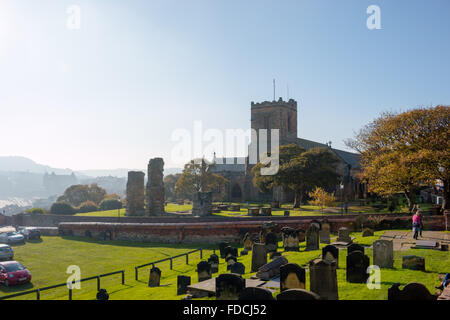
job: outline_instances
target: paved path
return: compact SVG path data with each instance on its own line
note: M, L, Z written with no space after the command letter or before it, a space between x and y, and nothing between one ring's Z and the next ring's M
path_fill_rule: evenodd
M409 249L415 246L417 241L413 237L413 232L403 231L389 230L382 235L380 239L389 240L393 240L394 244L394 251L404 251ZM439 245L443 244L450 244L450 234L438 231L423 231L422 237L419 236L418 240L422 240L433 241L439 242Z

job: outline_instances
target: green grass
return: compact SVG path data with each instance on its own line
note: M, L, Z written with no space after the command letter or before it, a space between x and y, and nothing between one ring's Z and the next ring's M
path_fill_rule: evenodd
M161 287L151 289L147 286L149 267L140 270L140 281L134 281L134 266L169 257L201 247L205 248L203 258L207 258L212 253L213 245L169 245L119 241L104 241L80 238L43 237L43 241L14 247L16 254L15 258L29 268L33 276L32 284L8 288L0 285L0 296L65 282L68 276L65 271L69 265L80 265L82 278L124 269L126 273L126 284L121 286L120 275L116 275L102 279L102 288L106 288L110 295L110 299L137 300L144 299L163 299L167 300L180 299L176 294L177 275L191 275L192 283L197 283L196 265L200 260L199 253L191 254L189 266L185 264L185 256L175 259L173 270L169 270L169 261L156 265L162 270ZM439 275L450 271L450 255L445 251L413 249L395 253L394 269L381 269L381 290L369 290L365 284L346 283L346 250L340 250L338 275L339 298L343 300L359 299L364 300L387 300L387 290L392 284L397 282L404 285L410 282L421 282L433 293L440 280ZM309 261L320 256L321 250L305 251L305 241L300 246L300 252L289 252L283 253L289 261L306 267ZM426 272L401 269L401 258L405 255L418 255L426 258ZM74 290L73 299L95 299L96 289L96 281L82 283L82 290ZM41 292L41 299L67 299L67 287ZM351 234L359 244L369 245L380 237L385 231L377 231L373 237L361 237L359 232ZM247 256L239 257L239 261L245 264L247 273L243 277L248 278L255 273L250 273L251 253ZM221 258L219 268L220 273L226 273L226 264ZM16 299L35 299L35 294L30 294ZM372 263L372 250L366 247L365 251ZM307 272L305 288L309 289L309 272Z
M118 217L120 213L120 217L125 217L125 214L126 210L124 207L123 209L117 210L98 211L86 213L78 213L74 215L81 216L85 216L106 217ZM172 204L174 203L168 203L165 207L165 211L168 212L183 212L187 211L192 210L192 204L184 205Z

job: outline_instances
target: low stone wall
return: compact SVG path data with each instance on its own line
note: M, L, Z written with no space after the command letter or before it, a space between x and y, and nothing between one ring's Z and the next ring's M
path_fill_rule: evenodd
M5 216L1 214L0 215L0 226L5 225L7 224L6 220L6 216Z
M246 232L260 232L262 220L246 219L235 219L231 221L217 221L206 221L202 218L195 223L192 218L190 222L154 223L112 223L90 222L64 222L59 224L59 231L61 235L87 236L104 239L119 240L144 241L166 243L218 243L222 241L239 242ZM324 217L303 217L281 218L277 220L277 231L280 232L282 227L289 227L306 230L311 221L315 219L320 221ZM339 228L344 227L354 230L356 216L350 216L345 216L333 217L327 216L332 231L336 233ZM443 230L444 226L444 216L429 216L424 218L424 225L426 230ZM383 216L388 223L401 222L406 225L411 221L411 216ZM272 219L266 219L265 221L274 220Z

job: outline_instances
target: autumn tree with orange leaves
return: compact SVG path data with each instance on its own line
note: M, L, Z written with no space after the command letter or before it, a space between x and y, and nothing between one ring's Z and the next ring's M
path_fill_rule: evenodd
M428 184L434 184L438 180L442 181L444 188L442 209L450 209L450 131L449 127L450 119L450 106L437 106L430 108L419 108L400 113L384 113L378 118L361 129L353 139L346 141L346 145L361 153L361 164L363 168L362 176L368 181L369 190L383 196L388 196L398 192L403 192L407 198L410 212L415 204L415 194L421 185Z

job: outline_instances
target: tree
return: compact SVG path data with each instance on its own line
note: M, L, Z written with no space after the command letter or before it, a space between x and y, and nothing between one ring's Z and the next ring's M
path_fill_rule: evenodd
M87 201L92 201L96 204L98 204L105 198L106 194L106 190L100 187L96 184L89 185L74 185L67 188L62 196L57 199L58 202L65 202L75 207L79 206L83 203Z
M172 174L165 176L163 180L164 184L165 192L165 196L167 200L170 199L175 200L175 187L178 180L180 179L181 175L182 174Z
M101 200L100 206L99 206L102 211L111 210L121 209L123 206L122 202L120 200L114 199L106 199L102 201Z
M438 106L433 108L422 108L414 109L401 113L384 113L378 118L364 127L356 134L355 138L347 141L347 145L360 152L363 171L362 175L368 182L369 190L384 196L389 196L398 192L404 193L411 211L415 203L415 195L422 184L435 184L437 179L442 180L444 187L444 195L443 208L448 209L450 205L450 131L449 127L450 119L450 106Z
M193 198L194 193L202 191L203 192L212 192L219 189L221 190L225 190L224 186L228 183L228 180L222 176L214 173L214 164L204 159L199 160L192 160L184 166L183 172L175 185L175 194L184 197L191 199Z
M339 160L329 149L323 148L313 148L307 151L295 144L280 146L280 164L278 174L271 176L264 176L260 174L261 162L251 169L254 176L253 183L261 192L266 192L276 186L292 189L295 195L294 206L296 208L300 207L304 196L307 192L318 186L325 188L329 188L338 184L340 176L337 171L337 167Z
M313 200L309 201L310 204L315 205L320 207L323 215L323 209L332 205L336 200L334 193L328 193L323 189L319 187L315 187L314 191L308 193L308 194Z
M76 211L70 204L62 202L55 202L57 203L53 203L50 209L50 213L52 214L65 215L72 215L76 213L75 211Z
M99 211L99 206L95 203L92 201L88 200L80 205L77 211L80 213L85 213Z

